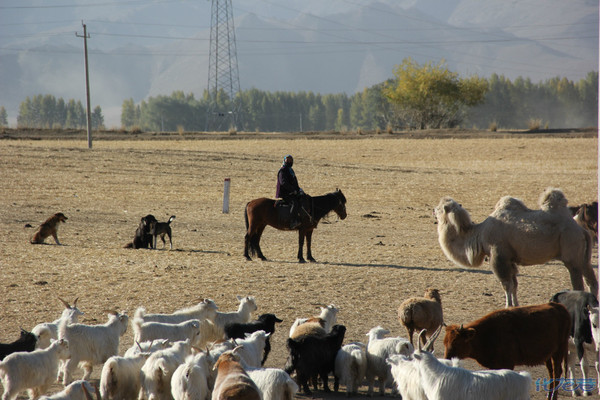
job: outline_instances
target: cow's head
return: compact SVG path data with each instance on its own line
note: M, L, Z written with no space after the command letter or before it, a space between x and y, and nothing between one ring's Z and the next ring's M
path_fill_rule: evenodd
M446 327L446 334L444 338L445 353L444 358L449 359L456 357L460 359L470 357L472 348L471 342L475 335L476 331L472 328L463 328L463 326L451 325Z

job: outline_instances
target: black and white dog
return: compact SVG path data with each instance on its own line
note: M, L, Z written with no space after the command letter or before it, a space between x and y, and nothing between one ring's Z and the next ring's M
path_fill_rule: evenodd
M172 215L167 222L154 222L150 229L150 233L152 236L152 248L157 249L157 236L161 235L160 236L163 243L163 248L166 247L165 234L168 236L170 243L170 249L172 249L172 233L170 223L175 219L175 215Z

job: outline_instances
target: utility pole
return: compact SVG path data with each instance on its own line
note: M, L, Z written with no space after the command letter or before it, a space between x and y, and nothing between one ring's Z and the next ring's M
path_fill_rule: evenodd
M83 31L83 35L76 34L77 37L82 37L84 40L84 50L85 68L86 90L86 108L87 128L87 132L88 148L91 149L92 147L91 117L90 100L89 77L88 60L87 39L90 37L87 33L86 25L82 20Z

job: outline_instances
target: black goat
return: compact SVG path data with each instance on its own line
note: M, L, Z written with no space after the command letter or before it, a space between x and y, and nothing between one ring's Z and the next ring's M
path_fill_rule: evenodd
M11 343L6 344L0 343L0 360L2 360L7 356L15 352L32 352L35 348L37 341L37 336L30 332L21 329L20 338L15 341Z
M289 338L287 342L289 352L289 356L284 370L290 375L295 369L297 376L297 384L302 387L306 395L311 394L308 384L309 378L315 383L317 376L321 378L326 392L330 392L328 385L328 374L334 371L335 361L336 356L342 345L346 331L346 327L342 325L334 325L331 332L324 336L303 335L295 339Z
M593 343L593 339L591 331L591 325L588 312L588 307L598 307L598 301L594 294L583 291L563 291L555 294L550 301L562 304L568 311L571 317L571 331L570 336L573 337L577 351L577 360L581 360L584 352L583 343Z
M238 338L242 339L246 337L245 335L261 330L265 331L266 333L270 334L267 338L265 345L264 355L260 365L264 365L268 355L271 351L270 338L275 331L275 324L283 322L283 320L279 319L273 314L267 313L259 316L257 320L246 323L235 323L227 324L224 329L227 339Z

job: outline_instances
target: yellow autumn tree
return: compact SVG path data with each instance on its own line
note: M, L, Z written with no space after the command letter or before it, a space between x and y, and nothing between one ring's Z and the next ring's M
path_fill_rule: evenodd
M397 108L397 112L406 125L419 129L453 127L458 125L464 117L466 108L482 103L488 86L485 79L474 76L467 78L460 78L457 73L450 71L443 60L437 66L431 62L421 65L408 57L398 66L394 70L394 79L388 82L384 88L384 94Z

